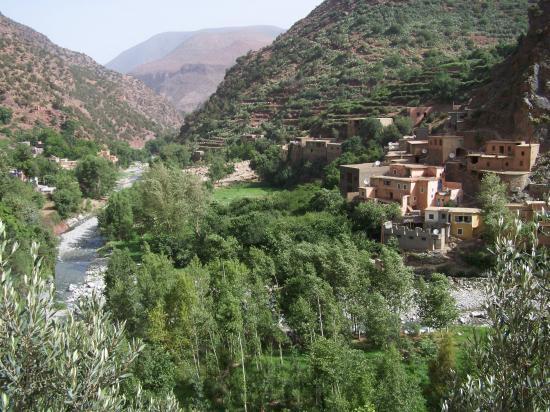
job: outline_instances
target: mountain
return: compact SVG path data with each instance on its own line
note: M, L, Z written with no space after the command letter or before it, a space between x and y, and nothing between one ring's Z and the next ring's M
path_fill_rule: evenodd
M247 132L259 131L291 137L308 131L316 135L338 135L344 138L350 119L397 114L406 108L436 103L438 99L450 105L454 97L464 98L465 92L488 81L490 67L502 58L507 48L502 44L515 42L518 36L527 30L528 0L327 0L304 19L298 22L271 45L240 59L228 73L217 91L202 108L187 117L181 132L182 140L232 137Z
M468 127L472 129L489 127L493 129L501 136L507 138L525 138L529 136L534 136L543 142L545 146L550 148L550 0L541 0L538 4L534 4L529 8L530 27L526 36L522 38L516 50L503 62L495 67L491 75L492 81L475 93L470 104L471 114Z
M193 32L168 32L156 35L146 41L139 44L123 52L107 64L106 67L112 70L125 74L130 72L137 67L143 64L151 62L164 57L180 45L186 39L193 35Z
M283 30L275 27L267 26L256 26L252 27L211 29L188 33L167 33L159 35L124 53L107 66L113 68L121 67L135 77L141 80L158 93L166 97L182 112L190 112L209 98L223 79L228 68L235 64L237 58L253 50L257 50L271 43ZM136 65L139 60L142 64Z
M0 15L0 105L13 111L11 128L28 129L38 125L59 128L67 119L78 122L77 135L82 138L91 138L100 140L115 139L124 139L139 147L146 141L160 133L174 129L181 121L180 115L168 102L137 79L111 71L98 64L89 57L57 46L44 35Z

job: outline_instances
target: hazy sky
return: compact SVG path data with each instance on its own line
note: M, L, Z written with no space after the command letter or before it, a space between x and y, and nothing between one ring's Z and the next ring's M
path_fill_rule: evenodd
M295 22L304 17L323 0L120 0L0 0L0 12L5 15L46 35L54 42L64 47L86 53L101 63L105 64L121 52L159 33L169 31L189 31L207 28L254 25L272 25L287 29Z

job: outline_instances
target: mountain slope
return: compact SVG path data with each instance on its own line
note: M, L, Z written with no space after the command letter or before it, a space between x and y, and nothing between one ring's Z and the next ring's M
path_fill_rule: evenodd
M149 39L123 52L105 66L110 69L121 73L126 74L141 65L160 59L164 57L180 45L186 39L193 35L193 32L169 32L156 35Z
M271 43L283 30L268 26L251 27L203 30L192 34L185 38L181 44L161 58L141 65L132 70L131 74L143 81L156 91L169 99L179 109L184 112L190 112L206 100L215 90L224 77L226 70L234 64L237 58L252 50L257 50Z
M240 59L237 65L230 70L216 93L202 109L187 117L181 133L183 139L196 139L210 137L231 137L248 130L259 128L286 130L288 135L309 129L317 134L334 134L333 128L341 134L350 118L397 113L405 107L428 103L432 95L444 96L458 92L451 87L451 92L445 93L445 86L473 87L486 81L486 69L498 55L482 52L471 53L475 48L490 49L502 42L513 42L527 27L527 0L457 0L451 2L447 0L326 0L308 16L297 23L269 47Z
M550 0L541 0L538 5L530 6L530 27L527 35L522 39L515 52L502 63L496 67L492 74L492 81L476 92L470 104L472 114L468 125L470 129L489 127L494 129L504 138L525 138L533 135L550 148Z
M26 129L39 125L58 128L67 120L76 120L79 125L77 135L82 138L107 139L125 139L138 146L156 134L176 127L181 120L179 115L172 106L137 79L119 74L104 68L85 55L67 50L55 45L46 36L0 15L0 106L7 107L14 112L10 127Z

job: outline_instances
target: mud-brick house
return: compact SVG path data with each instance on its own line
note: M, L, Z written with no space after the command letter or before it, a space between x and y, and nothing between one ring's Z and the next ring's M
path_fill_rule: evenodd
M485 143L483 152L472 153L468 154L467 166L469 171L483 171L504 172L512 171L519 172L530 172L534 166L539 153L540 145L523 141L514 141L492 140Z
M517 189L522 190L526 188L529 183L529 175L535 164L541 145L522 141L492 140L485 143L484 150L481 152L468 153L466 168L470 174L476 174L480 177L485 173L491 172L497 174L503 182L507 184L510 189Z
M460 136L430 136L428 139L428 144L427 148L428 152L427 157L427 163L433 165L442 166L449 160L465 155L466 153L464 149L464 138Z
M289 143L288 148L288 154L289 158L292 163L298 163L302 161L308 161L313 163L317 162L325 164L330 163L342 155L342 144L333 139L317 139L309 137L300 137Z
M454 182L447 182L444 177L444 167L410 164L395 164L389 166L389 171L383 175L372 176L368 185L363 186L359 188L359 198L365 201L394 202L399 204L404 215L417 211L422 211L431 206L443 206L450 203L457 204L461 203L463 194L461 184Z
M378 163L365 163L361 164L340 165L340 190L342 195L350 200L358 196L359 194L359 187L369 184L371 176L373 176L387 173L390 170L388 166L381 165Z
M482 213L481 209L475 208L447 207L427 207L424 212L424 224L425 228L430 228L445 229L447 236L452 236L464 240L468 240L477 238L481 235L483 228Z

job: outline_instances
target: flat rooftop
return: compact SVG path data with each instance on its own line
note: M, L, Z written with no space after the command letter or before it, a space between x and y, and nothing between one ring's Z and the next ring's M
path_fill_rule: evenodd
M481 213L482 211L481 209L477 208L452 207L428 207L424 209L426 210L424 211L444 211L462 213Z

